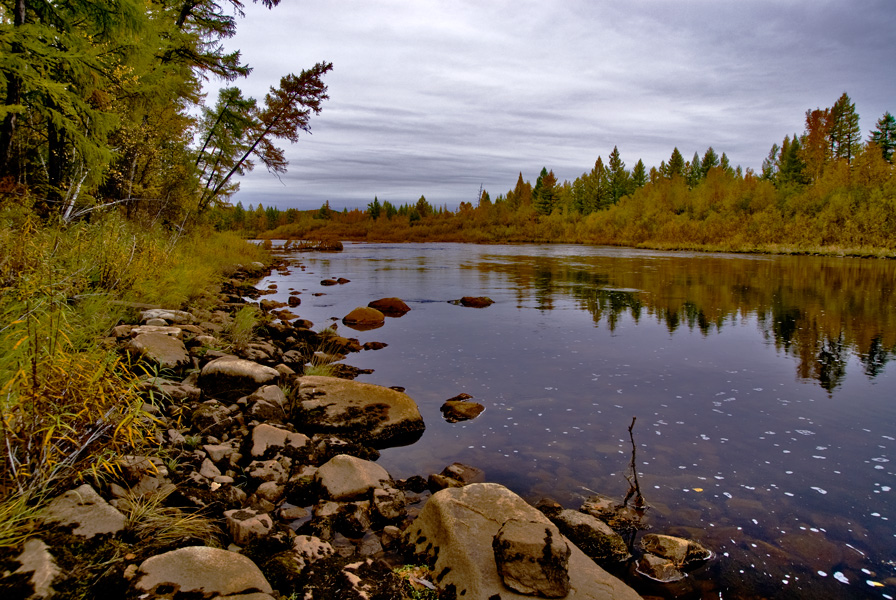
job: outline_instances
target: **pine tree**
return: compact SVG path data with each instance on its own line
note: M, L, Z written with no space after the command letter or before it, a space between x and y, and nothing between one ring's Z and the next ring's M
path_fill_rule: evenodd
M870 132L869 142L876 144L879 148L885 160L890 161L896 148L896 119L892 114L887 111L877 122L876 129Z
M704 154L702 161L702 178L705 178L708 173L711 169L720 165L720 160L714 149L710 146Z
M555 207L558 199L556 186L557 180L553 172L543 169L539 177L533 192L533 200L536 208L540 214L547 215L551 214Z
M677 147L675 147L670 158L667 168L668 172L667 177L671 179L677 176L681 177L685 177L685 162L680 152Z
M692 188L696 187L703 178L704 173L701 159L696 151L690 162L686 163L685 172L686 179L689 187Z
M630 181L630 176L625 168L625 164L621 159L618 149L615 145L609 157L609 176L610 198L612 203L616 205L621 197L629 193Z
M648 176L643 162L640 158L632 171L632 182L635 189L640 188L647 184Z
M830 110L831 120L831 126L829 132L829 139L832 157L843 158L850 162L857 153L861 143L861 132L859 126L859 117L855 110L855 105L851 101L848 95L844 92Z

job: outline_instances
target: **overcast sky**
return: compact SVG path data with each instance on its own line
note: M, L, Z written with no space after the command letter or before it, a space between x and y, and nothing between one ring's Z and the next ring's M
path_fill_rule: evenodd
M364 207L375 197L397 205L415 201L423 194L433 205L456 208L461 201L475 202L481 185L495 198L513 187L520 172L533 183L544 165L562 180L574 180L617 146L629 170L641 158L649 169L669 157L676 146L687 159L711 146L735 165L759 169L772 144L803 130L805 110L830 107L845 90L855 102L864 138L885 111L896 112L896 4L891 0L628 0L624 2L585 0L285 0L271 11L250 2L227 48L240 49L254 73L237 84L260 100L281 76L329 60L335 68L325 76L330 98L297 145L284 142L290 171L278 179L260 167L243 178L233 203L314 209L328 200L334 209Z

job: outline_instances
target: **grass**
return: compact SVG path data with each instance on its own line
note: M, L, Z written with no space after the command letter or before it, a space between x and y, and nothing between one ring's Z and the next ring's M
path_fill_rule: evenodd
M113 213L93 216L91 221L66 225L41 222L23 208L0 208L0 522L0 547L11 545L28 535L32 514L49 496L82 479L100 480L116 472L117 456L148 451L153 425L137 392L135 366L125 362L115 350L101 344L99 339L128 316L123 302L136 301L173 308L205 302L223 277L232 272L234 264L270 260L266 251L235 236L201 229L184 236L159 227L142 227Z
M126 518L125 529L141 542L151 544L157 547L164 547L180 543L187 539L199 541L208 546L221 547L222 531L213 521L199 514L189 513L174 507L168 507L163 504L174 488L160 490L144 496L129 496L123 499L121 506Z
M229 341L232 349L237 350L244 350L252 340L254 336L254 330L259 325L261 315L260 311L256 306L248 305L241 308L234 316L232 320L225 329L224 333Z

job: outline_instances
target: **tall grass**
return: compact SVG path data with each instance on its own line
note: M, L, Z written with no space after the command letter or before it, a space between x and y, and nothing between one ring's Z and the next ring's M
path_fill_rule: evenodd
M0 210L0 514L7 526L0 528L0 547L14 543L28 519L16 517L79 477L101 478L114 473L117 455L143 450L152 433L152 420L143 411L134 376L117 352L101 345L98 339L121 320L126 310L117 301L138 301L178 308L207 294L234 263L267 259L264 250L246 243L235 235L201 231L183 237L160 228L142 228L114 214L99 216L89 223L58 225L42 223L26 211Z

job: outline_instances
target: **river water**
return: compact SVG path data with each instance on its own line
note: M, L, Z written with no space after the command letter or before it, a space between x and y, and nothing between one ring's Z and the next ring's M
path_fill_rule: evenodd
M564 245L348 244L342 253L293 253L289 273L275 273L258 287L278 286L271 298L284 301L292 290L300 291L301 306L292 310L321 329L374 299L396 296L406 301L412 311L372 331L354 331L339 322L342 335L389 344L384 349L351 355L345 362L374 372L358 380L403 388L419 405L427 427L422 439L411 446L384 450L379 462L395 477L425 476L457 461L483 468L489 481L501 483L532 502L548 496L573 509L595 490L622 499L629 487L624 477L632 454L628 431L633 418L640 484L649 505L648 518L654 532L693 537L716 552L716 558L672 589L640 588L641 593L690 598L896 598L896 365L890 364L896 353L896 261L838 258L689 253ZM440 417L442 402L464 392L487 409L474 421L450 424ZM463 296L488 296L496 302L483 310L448 303ZM347 284L325 288L319 281L333 277L349 279Z

